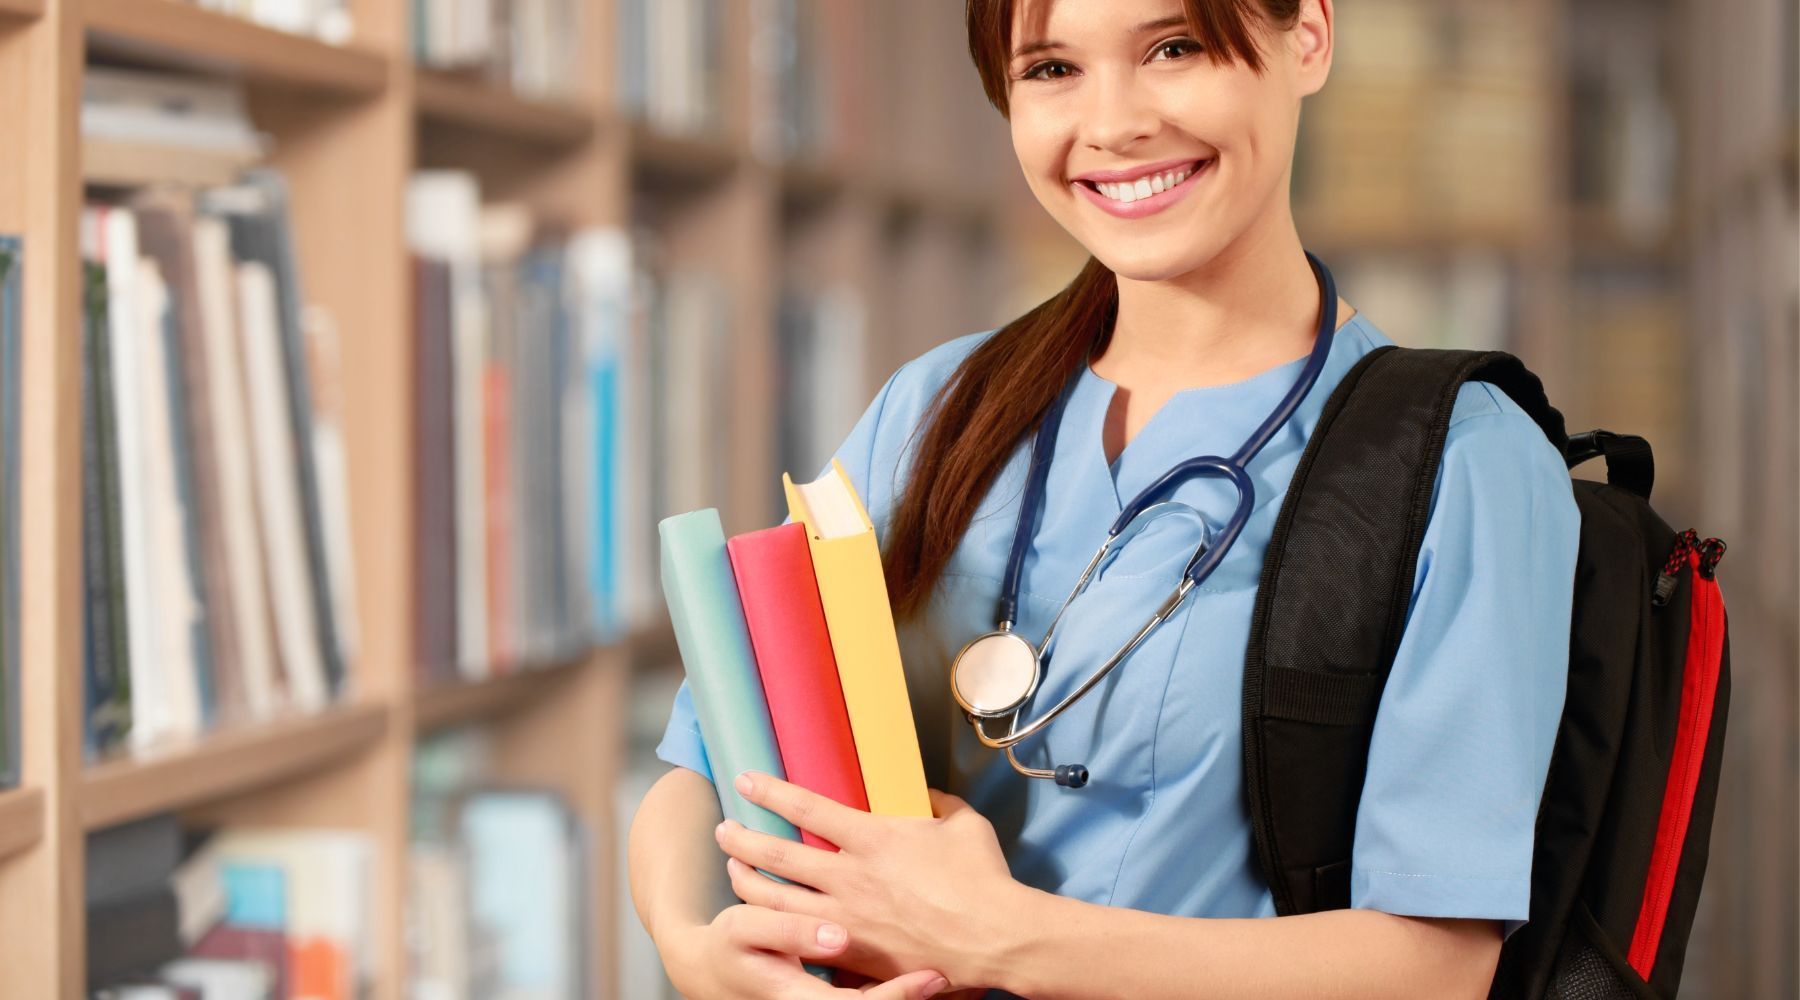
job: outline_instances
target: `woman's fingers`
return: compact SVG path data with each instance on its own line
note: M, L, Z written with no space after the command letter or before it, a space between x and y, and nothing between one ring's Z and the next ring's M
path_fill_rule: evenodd
M833 864L839 860L836 854L793 840L774 836L750 829L732 820L727 820L716 826L715 835L721 849L727 854L750 866L799 883L821 889L830 889L826 883Z
M727 858L727 873L734 891L743 902L779 912L802 914L828 920L834 918L837 907L829 897L805 886L778 883L735 858Z
M728 908L721 916L727 936L736 946L771 951L807 960L828 959L842 953L847 941L847 934L842 927L821 919L793 913L783 913L753 905L739 905Z
M933 970L920 970L862 990L838 990L834 992L840 995L859 996L865 1000L922 1000L939 995L947 984L943 976Z

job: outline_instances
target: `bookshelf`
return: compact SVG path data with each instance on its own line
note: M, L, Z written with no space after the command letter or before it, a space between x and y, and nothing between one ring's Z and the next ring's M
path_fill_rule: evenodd
M907 0L815 5L830 96L828 142L773 156L758 133L775 100L749 49L763 0L718 0L723 22L719 125L696 133L650 125L626 106L615 71L622 0L582 0L575 89L559 97L524 96L477 76L416 64L406 0L355 0L353 39L342 46L283 32L177 0L0 0L0 145L33 153L0 161L0 231L23 236L22 558L21 785L0 792L0 995L85 997L84 844L87 833L168 811L187 824L341 828L364 833L375 848L370 889L376 969L371 996L395 1000L408 994L407 883L412 766L420 739L454 727L478 726L489 740L496 780L558 791L590 833L591 995L616 997L623 873L616 868L616 781L627 765L624 726L635 670L675 659L666 619L636 625L621 639L487 680L437 684L423 679L415 635L414 320L404 215L408 178L419 168L465 169L478 178L484 200L515 201L573 228L615 225L652 241L658 260L712 274L729 306L728 462L714 498L732 532L775 524L777 372L773 356L783 280L822 277L860 297L867 315L865 365L843 375L865 403L892 367L940 341L999 322L1001 196L1012 175L1003 125L981 101L961 40L960 11L922 19ZM292 235L307 301L325 308L338 326L358 638L347 699L318 714L221 729L189 740L87 762L83 756L82 299L77 226L85 196L80 114L84 67L92 62L241 79L251 115L290 191ZM177 181L185 164L171 161L153 172ZM927 90L888 85L900 69Z

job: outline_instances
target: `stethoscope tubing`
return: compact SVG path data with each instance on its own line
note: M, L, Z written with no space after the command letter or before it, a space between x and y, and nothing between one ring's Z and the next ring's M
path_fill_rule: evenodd
M1329 269L1310 251L1305 254L1319 284L1321 298L1319 327L1304 369L1277 406L1231 456L1198 456L1177 464L1141 490L1123 508L1108 529L1107 536L1052 619L1039 646L1033 647L1014 631L1023 561L1042 511L1046 483L1062 414L1077 382L1072 379L1059 392L1035 433L1020 512L998 603L999 627L964 646L964 653L984 639L1001 636L1030 646L1036 668L1023 696L1010 710L977 712L969 703L962 706L983 746L1004 750L1012 766L1026 776L1062 778L1065 767L1053 771L1028 767L1018 760L1012 748L1040 731L1103 680L1212 573L1244 529L1255 506L1255 488L1247 466L1288 419L1316 383L1328 358L1336 327L1336 287ZM1045 657L1059 622L1124 532L1148 511L1161 493L1194 474L1227 478L1238 492L1239 503L1217 538L1204 537L1174 590L1136 634L1052 708L1021 729L1018 718L1042 682ZM1008 735L994 738L985 729L986 720L1003 715L1008 718ZM964 698L954 680L951 688L960 704ZM1085 767L1074 765L1081 773L1077 787L1086 782ZM959 654L952 673L960 670L963 654Z

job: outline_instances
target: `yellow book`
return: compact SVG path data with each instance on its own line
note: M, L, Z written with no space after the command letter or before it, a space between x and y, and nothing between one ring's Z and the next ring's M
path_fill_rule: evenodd
M932 817L932 812L877 540L864 506L840 464L834 458L831 473L816 482L798 485L784 473L783 483L791 517L806 528L812 560L871 812L875 814Z

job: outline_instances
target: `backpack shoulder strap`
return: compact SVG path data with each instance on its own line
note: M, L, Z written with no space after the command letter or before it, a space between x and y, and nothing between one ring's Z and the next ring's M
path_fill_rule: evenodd
M1439 462L1458 390L1468 379L1490 382L1508 392L1566 455L1567 440L1561 415L1549 404L1538 378L1509 353L1381 347L1364 356L1341 380L1326 404L1290 483L1268 547L1250 628L1244 678L1243 725L1246 790L1258 857L1281 915L1348 907L1352 840L1374 719L1408 611L1419 546L1426 529Z

